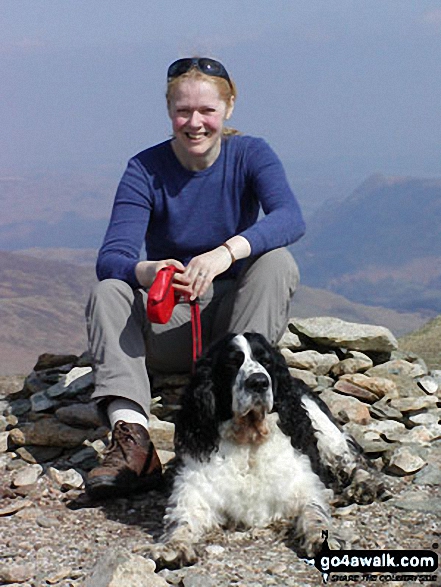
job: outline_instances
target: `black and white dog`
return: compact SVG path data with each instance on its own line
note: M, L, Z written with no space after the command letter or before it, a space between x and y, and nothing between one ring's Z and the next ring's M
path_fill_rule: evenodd
M248 333L244 335L229 335L211 348L197 364L196 371L182 398L182 408L177 417L175 437L176 452L180 462L164 519L165 533L155 557L169 565L189 564L195 561L194 544L207 532L228 523L249 527L263 527L277 521L288 521L292 528L291 532L305 556L314 556L323 544L322 530L331 530L329 500L333 491L348 502L369 503L382 491L381 485L353 439L343 432L335 422L327 407L302 381L292 378L282 355L259 334Z

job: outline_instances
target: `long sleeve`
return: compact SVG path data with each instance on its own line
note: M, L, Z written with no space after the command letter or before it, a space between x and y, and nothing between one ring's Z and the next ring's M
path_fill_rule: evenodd
M275 248L291 244L298 240L305 233L305 225L299 205L288 183L284 169L278 157L264 140L255 139L253 144L253 148L248 150L247 157L252 186L254 192L259 201L265 216L241 233L250 243L253 255L261 254Z
M135 275L135 268L139 260L149 222L152 205L151 192L148 178L139 162L135 159L131 159L117 189L110 222L101 248L98 257L96 271L99 280L110 278L120 279L127 282L133 287L138 287L139 283Z

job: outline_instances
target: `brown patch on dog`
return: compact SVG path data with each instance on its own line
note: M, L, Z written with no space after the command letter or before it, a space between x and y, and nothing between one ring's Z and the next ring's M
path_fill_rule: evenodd
M266 412L263 410L252 410L243 416L238 416L233 419L227 434L227 437L231 440L240 445L246 444L253 445L261 444L267 440L270 430L266 418Z

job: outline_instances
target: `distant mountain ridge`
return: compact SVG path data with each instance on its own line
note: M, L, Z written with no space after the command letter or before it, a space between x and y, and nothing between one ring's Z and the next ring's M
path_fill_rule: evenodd
M429 317L441 312L441 221L441 179L427 179L386 177L378 174L369 178L345 200L328 204L320 209L309 222L306 236L292 248L300 266L303 282L312 287L318 287L333 291L360 303L385 306L399 310L424 312Z
M20 176L7 176L0 174L0 201L2 208L2 214L0 218L0 250L15 250L36 247L46 247L95 248L100 246L107 226L117 182L110 174L101 173L98 169L95 173L37 173Z
M96 280L93 261L96 254L93 250L45 249L33 249L26 254L19 252L0 251L0 319L2 326L0 330L0 375L10 375L28 373L36 362L38 355L46 352L74 354L81 354L87 347L87 341L84 311L90 290ZM328 292L301 286L295 295L290 314L302 317L321 315L335 316L355 322L374 323L389 327L397 336L414 330L425 324L424 316L416 314L404 314L388 309L365 306L351 302L341 296Z

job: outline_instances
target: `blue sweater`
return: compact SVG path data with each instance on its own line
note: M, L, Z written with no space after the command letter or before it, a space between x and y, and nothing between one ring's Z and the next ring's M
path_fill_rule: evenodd
M130 160L117 190L110 221L97 261L97 279L115 278L125 281L133 287L140 287L134 271L144 244L148 260L178 259L185 265L194 256L215 248L234 235L242 235L250 242L252 256L293 243L304 234L304 223L298 203L289 186L281 162L264 140L248 136L236 135L223 139L220 155L213 165L201 171L189 171L181 165L174 153L169 140L141 152ZM234 275L240 267L239 261L228 273ZM266 215L258 220L260 207Z

